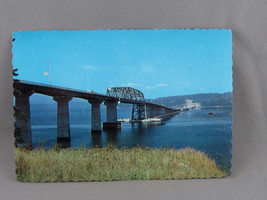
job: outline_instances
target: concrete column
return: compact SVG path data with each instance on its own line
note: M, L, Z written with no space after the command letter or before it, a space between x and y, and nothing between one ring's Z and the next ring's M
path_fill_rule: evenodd
M60 144L66 144L67 147L70 142L70 133L69 114L69 109L68 102L73 98L66 96L56 96L52 98L57 102L57 143Z
M147 119L148 118L147 107L146 103L144 107L145 111L145 119Z
M106 117L106 121L109 122L117 122L117 109L118 101L105 101L105 103L103 104L105 104L107 108Z
M164 108L160 108L160 115L162 115L168 113L168 111Z
M117 122L117 109L118 101L105 101L105 103L103 104L105 104L107 108L106 117L106 122L103 123L103 129L107 130L110 129L120 129L121 127L121 123L119 122Z
M146 108L147 118L151 118L152 114L152 110L151 112L152 109L150 105L149 107L147 104Z
M91 105L91 133L97 133L101 132L101 121L100 104L104 101L98 100L93 100L93 99L88 101Z
M15 115L14 113L15 119L15 134L16 142L15 140L16 145L32 147L32 136L31 125L30 108L30 104L29 97L34 93L31 91L21 91L16 89L15 91L14 89L15 103Z
M154 112L155 112L154 116L158 116L158 107L156 105L154 108Z
M150 109L152 109L152 115L153 117L157 116L157 107L154 106Z

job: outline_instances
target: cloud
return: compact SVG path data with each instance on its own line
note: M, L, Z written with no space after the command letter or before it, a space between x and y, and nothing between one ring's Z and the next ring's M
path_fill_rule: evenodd
M152 86L146 86L145 89L150 90L156 89L162 87L166 87L169 85L165 83L159 83L159 84Z
M125 84L122 84L119 86L124 87L143 87L143 85L141 84L129 82Z
M110 87L139 87L137 86L141 87L141 85L139 84L134 83L130 82L129 83L119 84L110 83L109 86Z
M153 73L155 70L155 68L153 66L145 64L144 66L143 64L141 68L142 72L149 74Z
M184 82L183 85L184 88L190 88L191 87L191 83L189 82Z
M161 84L157 84L156 87L164 87L168 86L168 85L164 83L159 83Z
M97 69L97 67L90 65L87 65L83 66L83 69L88 70L93 70Z
M128 84L126 85L131 87L132 86L137 86L135 85L137 84L133 83L129 82L131 83L126 83Z
M148 90L151 90L156 89L162 87L166 87L169 85L165 83L160 83L153 86L147 86L137 83L129 82L125 84L121 84L118 86L123 87L127 87L140 88L142 90L146 90L144 89Z
M132 87L143 87L143 85L141 84L133 83L129 82L128 84L127 82L127 86Z

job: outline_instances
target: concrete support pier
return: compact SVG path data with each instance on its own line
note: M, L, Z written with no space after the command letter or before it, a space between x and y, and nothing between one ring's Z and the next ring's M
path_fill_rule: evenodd
M105 130L116 129L120 129L121 127L121 123L119 122L117 122L117 109L118 101L105 101L105 103L103 104L105 104L107 108L106 117L106 122L103 123L103 129Z
M88 101L91 105L91 133L101 133L101 121L100 104L104 101L98 100L93 100L93 99Z
M69 114L69 108L68 103L72 98L73 97L63 96L56 96L52 98L57 102L57 143L63 146L64 147L68 147L70 143L70 133Z
M31 126L30 107L30 103L29 98L33 93L30 91L22 91L16 90L14 91L15 101L15 131L16 145L24 146L28 146L30 149L32 145L32 135Z

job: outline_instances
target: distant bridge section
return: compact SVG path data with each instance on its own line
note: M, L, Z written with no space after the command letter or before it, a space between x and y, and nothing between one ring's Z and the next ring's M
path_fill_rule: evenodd
M128 87L114 87L112 88L108 88L106 92L107 96L119 98L120 103L128 103L133 104L132 111L131 120L141 120L159 116L163 116L166 114L171 113L179 111L178 110L161 105L148 102L145 101L144 94L140 91L134 88Z

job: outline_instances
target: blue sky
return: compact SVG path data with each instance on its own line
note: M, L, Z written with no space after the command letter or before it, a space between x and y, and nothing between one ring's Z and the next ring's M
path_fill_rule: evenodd
M17 32L13 33L14 42L13 43L13 67L19 69L17 79L25 80L49 84L49 76L50 78L50 84L60 86L84 90L91 90L101 93L105 93L107 88L112 87L132 87L141 90L144 94L146 98L153 98L178 95L215 92L220 93L232 91L232 35L230 30L202 30L198 29L192 30L172 30L106 30L84 31L37 31ZM44 75L48 70L48 61L50 64L50 75Z

